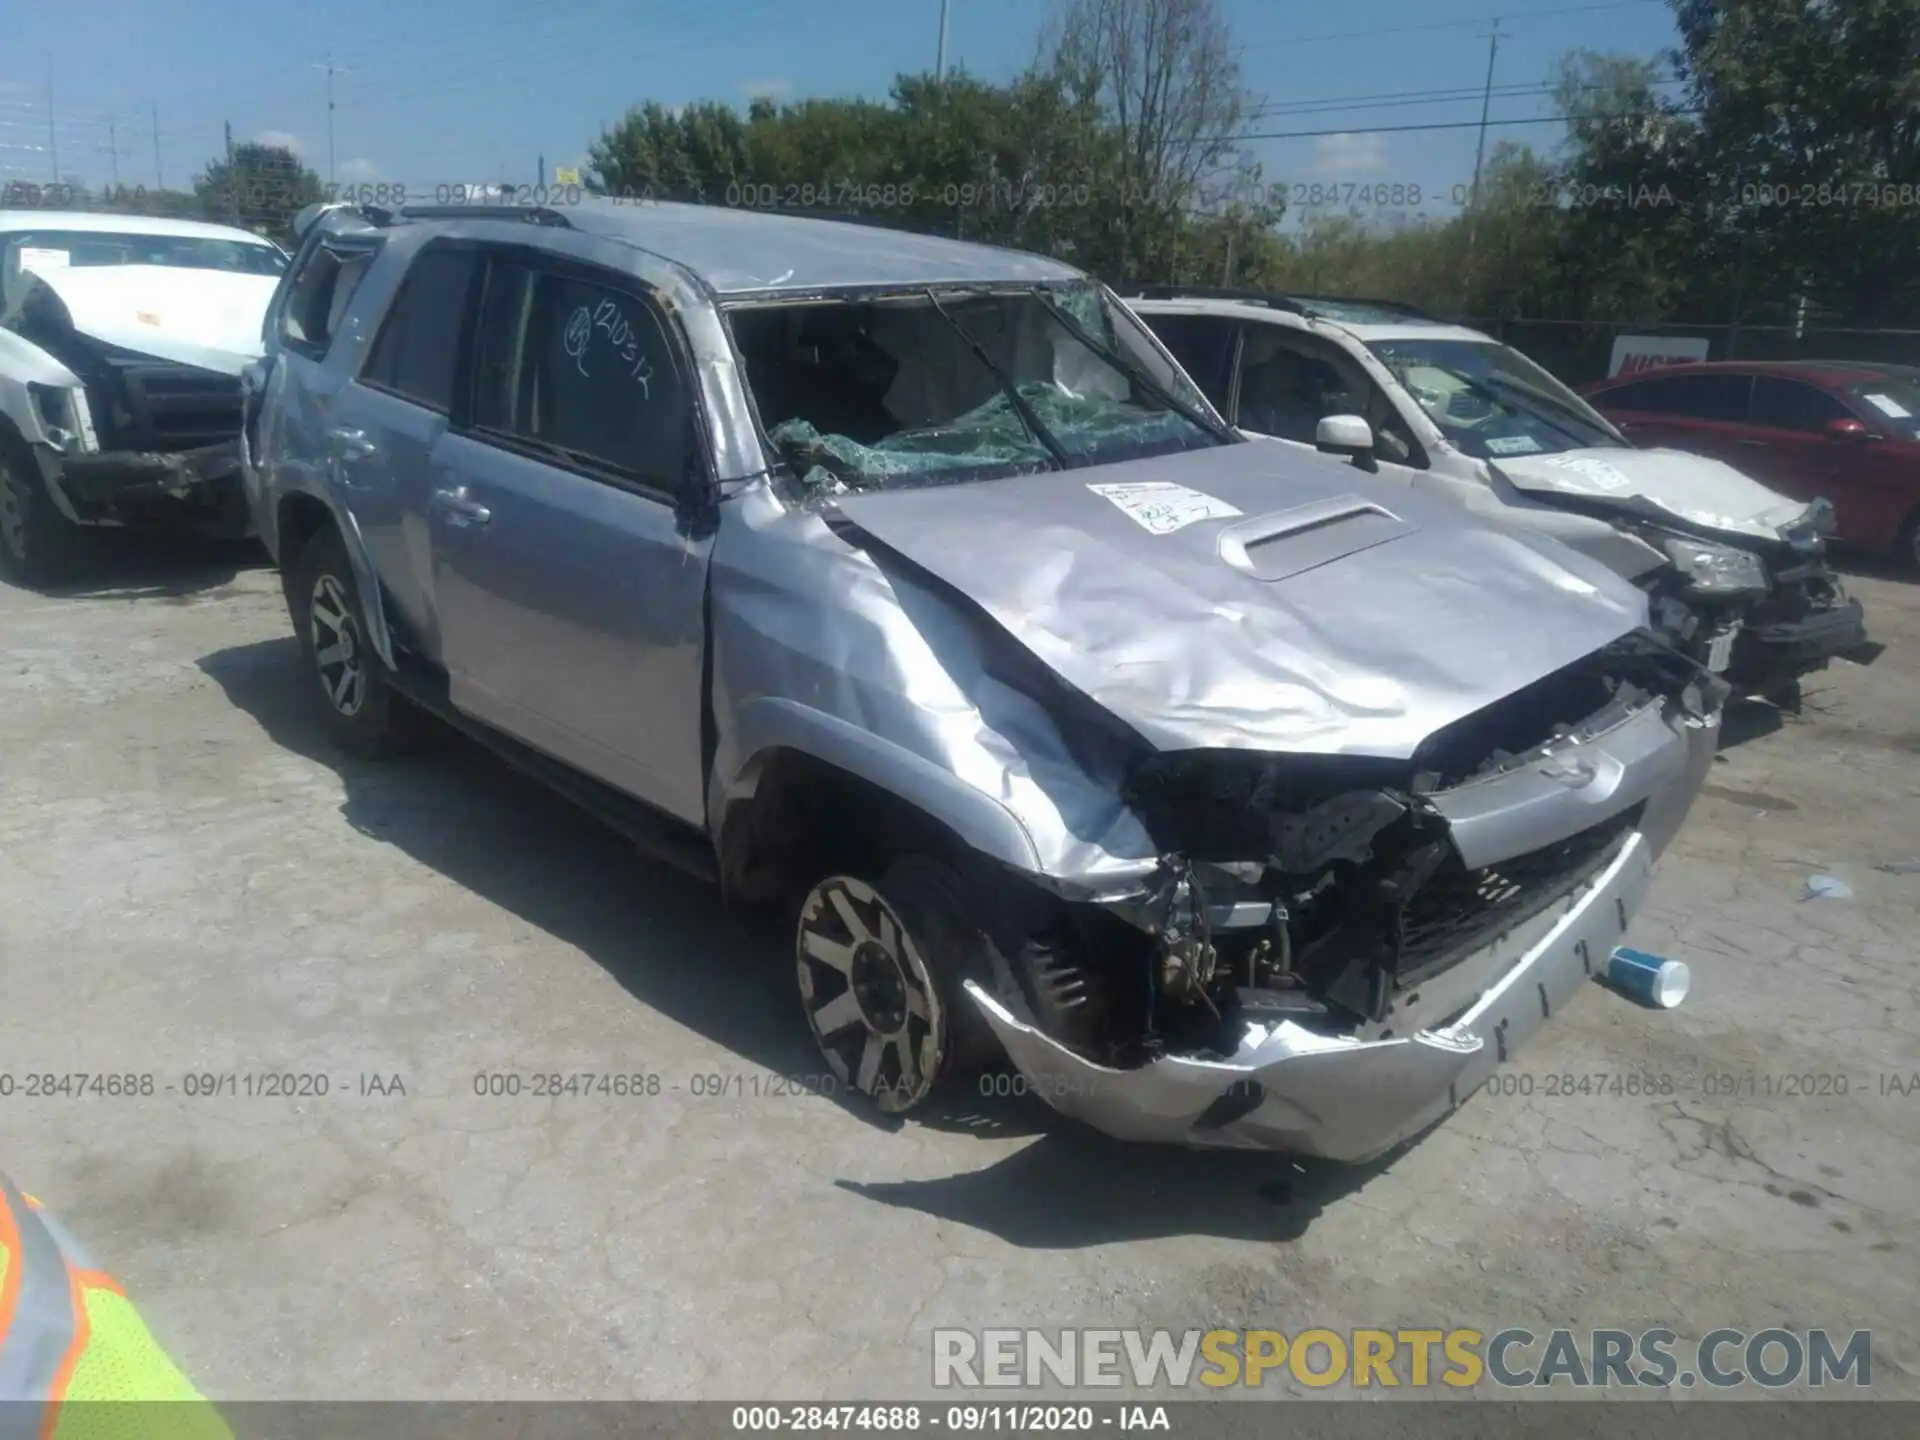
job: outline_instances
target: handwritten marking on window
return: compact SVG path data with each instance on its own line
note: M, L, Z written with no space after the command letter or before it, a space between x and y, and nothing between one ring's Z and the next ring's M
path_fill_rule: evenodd
M650 384L654 374L649 357L641 348L639 336L612 299L604 299L591 309L583 304L571 314L563 333L563 341L566 352L583 378L590 378L585 362L594 334L600 333L627 369L630 376L642 389L644 398L650 399Z
M592 333L591 318L587 307L583 305L576 309L570 317L564 331L563 340L566 352L574 361L579 374L584 378L588 375L584 362L585 355Z

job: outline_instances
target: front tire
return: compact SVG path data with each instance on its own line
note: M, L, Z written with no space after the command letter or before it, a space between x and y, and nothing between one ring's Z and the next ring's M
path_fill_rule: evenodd
M19 443L0 445L0 564L13 579L33 589L46 589L74 579L81 565L83 532L57 508L30 453Z
M948 866L925 856L908 856L893 864L876 884L847 874L830 875L816 885L801 904L796 929L796 964L801 1001L816 1043L839 1082L891 1115L917 1108L966 1065L976 1028L965 1023L958 1007L965 1003L959 981L985 966L987 941L967 917L960 880Z
M407 748L417 732L405 700L394 690L389 674L369 641L364 609L346 550L338 532L329 528L316 535L299 555L287 586L288 602L307 674L320 697L322 720L331 738L347 752L369 759L387 758Z

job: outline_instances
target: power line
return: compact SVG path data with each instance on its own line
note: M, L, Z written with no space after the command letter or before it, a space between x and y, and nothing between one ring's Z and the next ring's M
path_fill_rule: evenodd
M1529 20L1574 14L1617 10L1653 4L1665 4L1667 0L1601 0L1601 2L1533 11L1508 12L1502 16L1484 16L1393 27L1270 37L1240 46L1243 51L1286 45L1308 44L1334 40L1365 39L1484 26L1500 21Z
M1300 131L1245 133L1225 138L1235 142L1325 137L1335 135L1405 133L1479 128L1481 121L1440 122L1386 126L1348 126L1332 129ZM1487 120L1485 125L1492 127L1628 121L1694 116L1704 113L1697 106L1666 110L1587 117L1551 116Z
M1435 104L1461 103L1482 97L1483 87L1460 87L1431 91L1385 92L1372 95L1335 97L1271 103L1250 110L1247 119L1255 120L1293 115L1306 115L1364 109L1386 109ZM1520 98L1562 94L1562 86L1537 82L1524 82L1491 87L1493 98ZM1613 89L1610 85L1589 84L1572 87L1581 92ZM1662 79L1649 82L1654 88L1684 84L1680 79Z

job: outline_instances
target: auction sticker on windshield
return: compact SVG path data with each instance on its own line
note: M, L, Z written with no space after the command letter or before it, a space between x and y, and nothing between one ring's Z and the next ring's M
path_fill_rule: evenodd
M23 246L19 251L19 268L24 272L34 272L39 273L70 268L70 252L66 250L42 247Z
M1527 435L1489 437L1485 442L1488 452L1499 455L1507 455L1537 453L1542 447L1534 437Z
M1170 482L1120 482L1089 484L1087 489L1109 500L1144 528L1155 534L1167 534L1206 519L1238 517L1244 512L1227 502L1179 484Z
M1630 484L1628 477L1612 466L1602 461L1582 456L1553 456L1545 459L1542 463L1577 473L1596 486L1610 491L1624 488Z

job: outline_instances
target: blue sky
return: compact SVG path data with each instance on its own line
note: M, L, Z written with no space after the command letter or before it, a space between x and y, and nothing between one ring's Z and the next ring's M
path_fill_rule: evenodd
M159 174L179 187L222 148L224 121L236 137L291 143L324 179L398 181L421 193L439 184L534 180L540 155L553 167L577 163L600 128L636 102L883 93L895 72L933 65L940 0L591 0L535 5L526 0L245 0L66 0L13 7L0 72L0 179L49 180L49 108L63 177L153 185L156 174L154 106L158 104ZM1556 57L1574 46L1648 56L1675 42L1668 9L1654 0L1356 0L1334 7L1221 0L1239 42L1247 85L1277 109L1252 125L1258 131L1340 131L1344 133L1250 144L1272 181L1413 184L1443 195L1470 178L1491 17L1502 15L1494 119L1538 117L1548 108L1541 96L1497 91L1540 84ZM1011 76L1031 55L1046 0L952 0L948 60L992 80ZM1554 126L1495 126L1488 137L1552 142ZM1441 90L1471 93L1440 103L1379 103L1375 97ZM1455 130L1367 134L1368 127L1455 122ZM336 65L331 163L323 69Z

